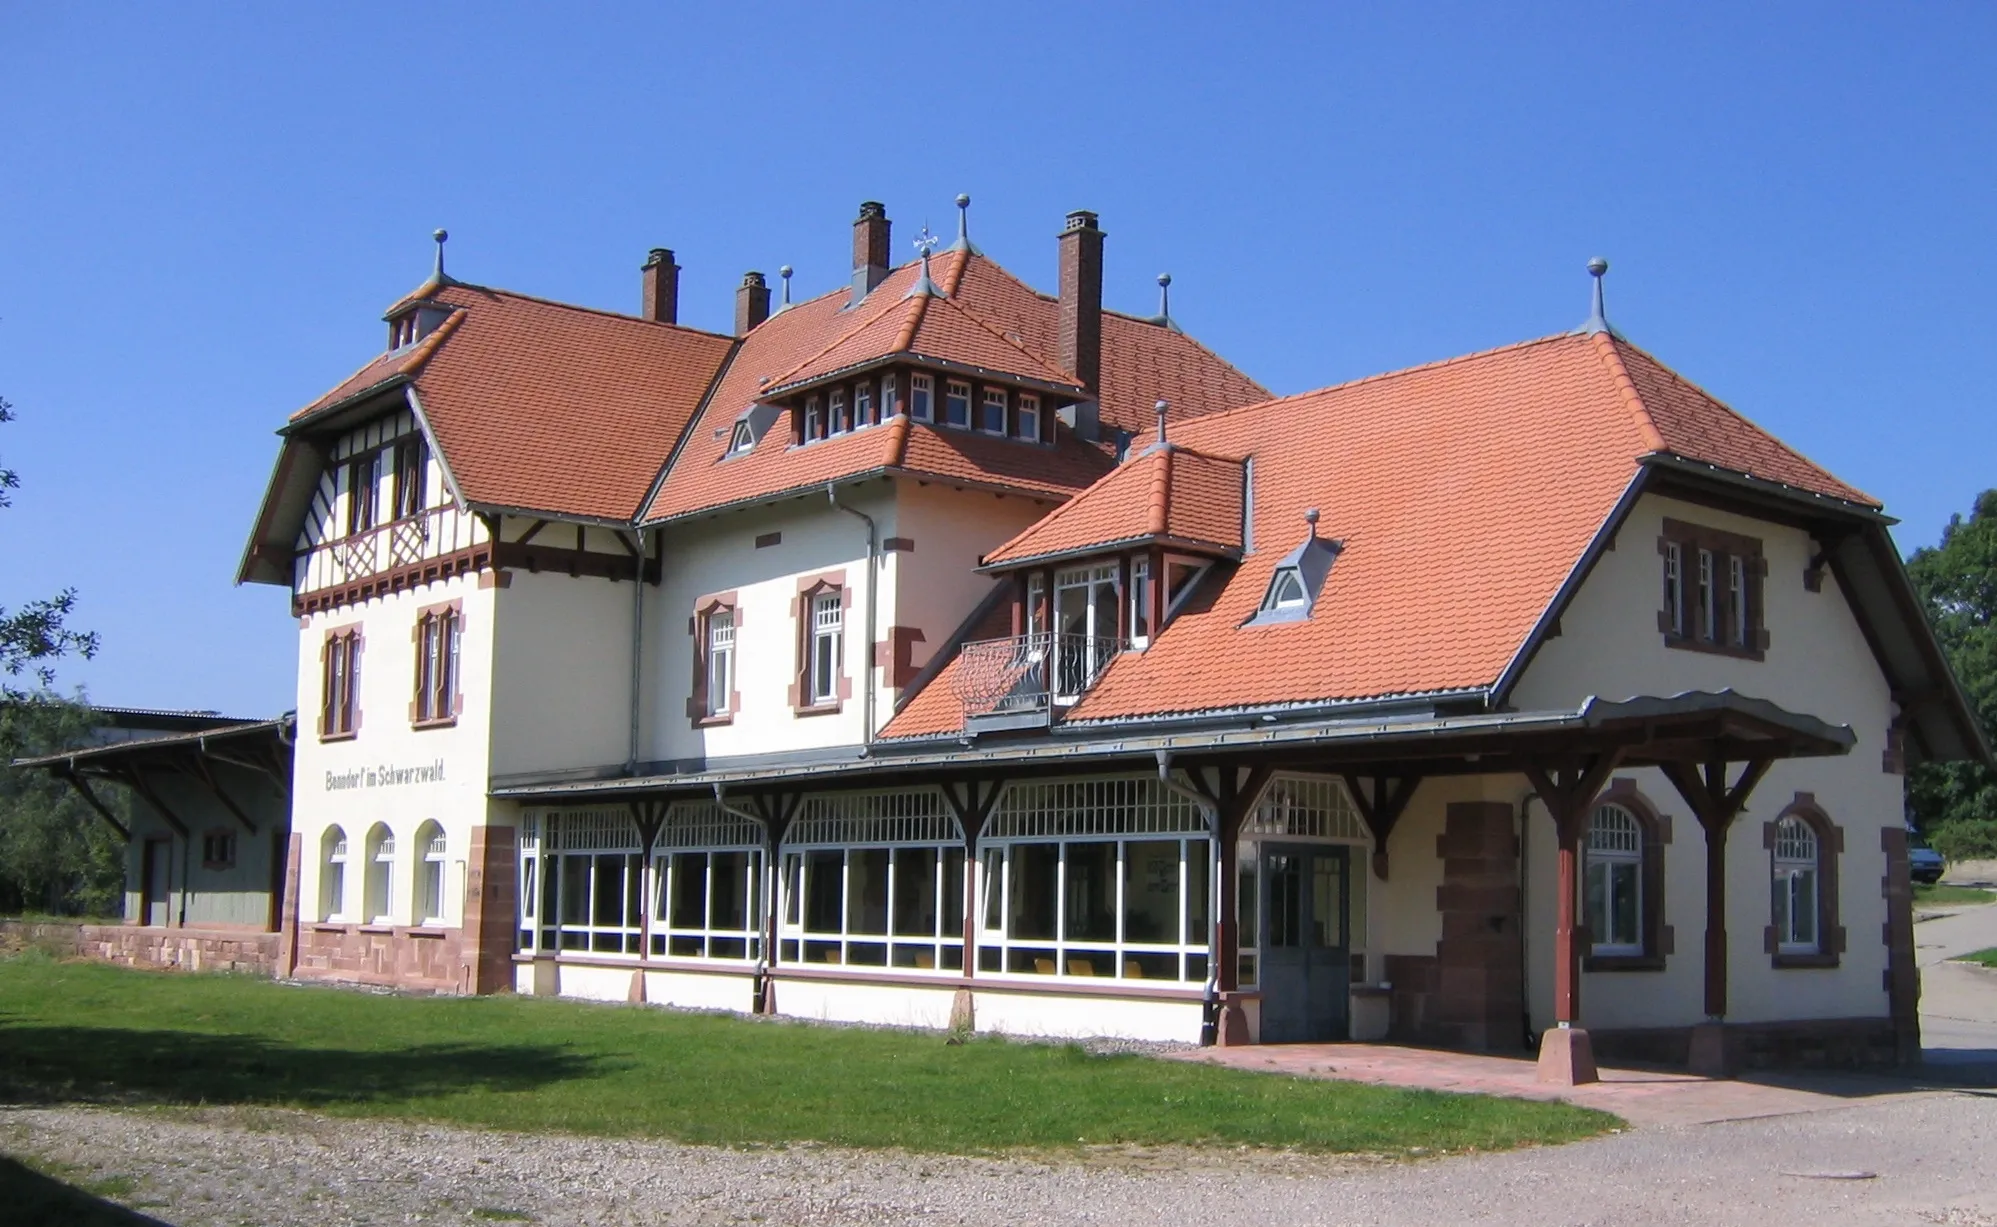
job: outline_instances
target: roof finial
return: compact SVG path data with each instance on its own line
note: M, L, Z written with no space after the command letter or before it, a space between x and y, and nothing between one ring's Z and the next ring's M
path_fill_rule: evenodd
M1169 288L1172 282L1172 275L1167 272L1159 274L1156 280L1160 290L1160 304L1158 314L1151 318L1148 322L1176 331L1183 331L1171 317L1169 307Z
M1598 256L1588 261L1587 269L1593 279L1591 314L1580 330L1585 335L1605 333L1613 337L1620 336L1606 319L1603 280L1610 265L1606 259Z
M1315 540L1317 533L1317 527L1320 517L1319 509L1312 507L1304 511L1304 518L1308 526L1311 539Z
M440 283L447 283L451 280L445 272L444 257L444 249L449 236L447 230L438 227L433 233L433 238L436 244L436 249L433 279Z
M1162 448L1170 448L1167 433L1167 422L1169 403L1165 398L1157 400L1154 407L1157 419L1157 445Z
M782 283L782 293L781 302L777 309L778 314L788 309L793 305L791 295L791 278L793 274L793 267L786 264L779 267L779 273Z
M904 297L914 297L920 295L943 297L942 293L931 278L930 269L930 259L932 251L940 241L925 225L913 244L920 254L922 268L919 278Z
M966 193L959 193L954 200L959 211L958 237L950 250L975 255L983 255L981 251L968 237L968 212L971 202L971 196Z

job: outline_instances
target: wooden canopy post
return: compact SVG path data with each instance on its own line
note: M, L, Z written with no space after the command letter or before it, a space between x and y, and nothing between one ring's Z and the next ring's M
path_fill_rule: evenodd
M1371 792L1363 788L1360 774L1347 772L1342 777L1353 802L1374 839L1371 869L1382 882L1389 877L1388 841L1395 824L1406 808L1422 779L1419 774L1373 775Z
M942 789L947 802L959 822L964 840L964 889L962 901L961 975L967 982L976 979L976 938L980 911L978 845L984 825L1008 786L1003 778L947 783ZM975 1031L975 997L968 983L954 994L950 1015L950 1029L957 1034Z
M1588 825L1590 804L1623 758L1620 748L1592 755L1582 755L1561 763L1526 762L1522 768L1552 817L1556 829L1558 856L1554 987L1556 1028L1542 1036L1538 1065L1538 1080L1563 1085L1576 1085L1599 1080L1588 1034L1580 1025L1580 978L1581 926L1577 925L1580 843Z
M1661 764L1661 770L1695 813L1705 838L1707 915L1704 944L1704 1010L1708 1021L1694 1028L1687 1064L1692 1072L1711 1077L1729 1077L1731 1064L1726 1054L1725 1024L1728 990L1728 937L1726 927L1726 842L1732 824L1773 761L1768 758L1748 759L1737 782L1728 785L1729 763L1716 756L1701 765L1681 761Z
M1238 917L1239 837L1242 829L1275 774L1272 767L1239 768L1223 766L1210 773L1196 770L1188 773L1194 791L1211 803L1217 815L1215 856L1217 881L1211 902L1215 930L1213 979L1221 1000L1213 1038L1218 1047L1249 1044L1246 1016L1237 997L1240 941Z
M656 884L648 872L657 838L671 804L670 800L663 798L638 798L627 801L627 810L639 835L640 852L639 879L650 898L641 900L639 958L641 963L651 960L651 943L654 913L659 903ZM643 970L634 972L627 1000L633 1004L644 1003L647 999Z

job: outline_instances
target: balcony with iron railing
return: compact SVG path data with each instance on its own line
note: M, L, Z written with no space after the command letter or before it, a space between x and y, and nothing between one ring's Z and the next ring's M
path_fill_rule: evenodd
M1061 709L1072 704L1096 683L1117 655L1128 648L1128 640L1114 637L1042 632L1000 639L967 642L961 647L953 689L963 705L966 732L1047 728Z

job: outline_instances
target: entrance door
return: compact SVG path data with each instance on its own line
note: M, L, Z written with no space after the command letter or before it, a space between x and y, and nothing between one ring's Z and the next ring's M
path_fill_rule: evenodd
M1261 941L1261 1041L1266 1042L1311 1042L1345 1040L1348 1036L1349 985L1348 850L1343 847L1265 846L1263 850L1263 905Z
M140 882L141 892L141 923L148 926L167 927L170 921L170 875L172 840L164 838L147 838L142 845Z

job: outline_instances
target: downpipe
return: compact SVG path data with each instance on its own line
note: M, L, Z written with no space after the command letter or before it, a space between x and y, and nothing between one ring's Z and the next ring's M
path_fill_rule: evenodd
M632 618L628 746L625 774L632 777L637 774L640 750L641 732L644 591L647 531L640 527L636 532L638 553L636 561Z
M715 805L725 813L754 823L764 831L765 854L763 904L764 915L758 918L763 934L762 947L752 975L752 1002L755 1014L773 1013L769 1008L769 970L773 944L776 939L776 919L778 914L776 898L777 872L775 843L770 837L769 825L758 815L735 806L727 801L722 783L717 781L712 785Z
M862 663L863 687L863 735L860 753L862 758L869 757L875 732L876 694L874 651L877 626L877 607L879 546L878 525L872 516L838 501L836 482L827 481L826 488L828 502L833 508L858 518L866 524L868 540L866 595L866 629L864 658Z

